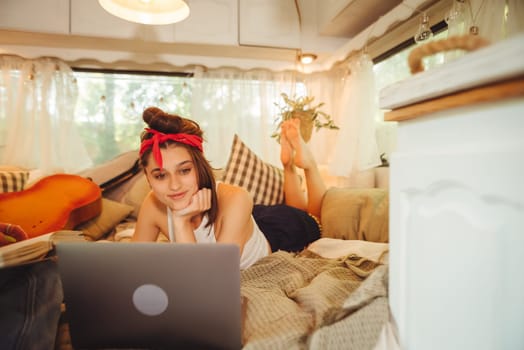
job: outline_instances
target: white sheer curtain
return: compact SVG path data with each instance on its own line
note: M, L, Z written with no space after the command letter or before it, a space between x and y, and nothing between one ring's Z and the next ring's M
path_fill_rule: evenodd
M314 97L313 106L322 102L326 104L320 109L332 117L336 125L340 127L343 117L336 113L337 107L342 101L341 89L344 83L343 77L345 73L340 71L340 69L335 69L311 74L305 77L305 83L309 95ZM309 142L309 146L321 170L328 176L328 164L332 157L338 135L342 131L338 130L321 129L319 130L314 130L312 136Z
M378 150L375 131L375 119L378 113L378 104L372 60L366 55L360 55L355 59L349 62L350 74L345 77L336 112L338 116L340 130L337 137L335 146L329 168L332 175L350 177L361 171L370 169L381 164L380 156Z
M71 69L63 61L53 58L25 59L21 57L8 55L0 55L0 164L5 164L19 166L31 169L39 169L43 175L58 172L66 172L73 173L91 165L91 161L76 131L74 124L74 110L77 93L77 88Z
M313 133L309 146L323 174L329 185L347 185L350 177L363 170L369 169L381 164L377 146L375 131L375 116L378 111L374 81L373 64L367 57L356 62L350 63L351 75L346 76L338 69L306 75L296 72L271 72L263 70L247 71L226 68L209 71L197 70L194 75L192 107L192 118L200 123L205 131L206 139L205 150L206 156L214 167L225 167L229 154L229 149L235 132L256 153L265 161L280 166L280 151L278 143L270 137L275 127L274 118L279 109L274 104L281 102L281 93L300 96L307 95L316 97L313 104L324 102L322 110L332 116L340 130L321 129Z
M234 134L238 134L241 139L258 155L265 161L280 167L279 152L279 145L276 140L270 137L275 127L274 119L277 112L275 104L280 101L282 92L294 94L297 77L295 72L272 72L264 70L243 71L232 68L221 68L207 71L203 69L196 70L194 75L192 105L192 118L201 124L205 132L205 150L206 156L214 167L225 167L228 157Z
M339 69L307 75L299 72L273 72L266 70L243 71L235 68L226 68L209 70L199 69L195 71L192 85L191 117L201 124L205 131L205 152L212 165L217 168L226 167L234 134L238 134L243 141L266 162L280 166L280 146L271 135L277 126L274 120L279 110L277 104L282 103L281 93L286 93L291 96L315 96L315 103L324 102L323 111L331 115L341 130L336 131L322 129L313 133L310 146L316 159L326 176L349 177L354 172L373 167L379 164L374 127L374 116L376 105L371 60L350 65L351 75L346 77ZM16 56L0 55L1 74L0 85L0 163L40 170L44 175L60 171L72 173L91 167L92 163L75 128L74 113L77 95L77 86L71 70L64 62L54 58L26 59ZM328 173L329 163L332 171Z

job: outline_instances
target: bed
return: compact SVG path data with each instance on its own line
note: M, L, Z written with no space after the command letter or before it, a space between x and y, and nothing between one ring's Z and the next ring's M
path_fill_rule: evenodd
M322 236L301 252L292 253L278 250L241 272L241 294L243 298L243 349L391 349L391 340L395 344L394 329L391 323L388 302L388 224L389 200L387 188L339 188L331 187L323 199L321 220ZM101 209L100 214L74 228L83 231L87 239L101 243L116 243L130 240L142 198L149 192L149 187L142 172L137 165L137 151L127 152L108 162L78 174L90 179L102 188ZM242 182L258 203L267 204L279 199L277 194L281 191L281 170L261 160L236 136L231 149L230 161L226 168L217 171L216 176L224 181L238 184L238 174L260 173L266 177L250 183ZM65 314L58 323L56 349L72 349ZM231 161L242 152L244 161ZM161 236L158 241L167 241L167 237Z

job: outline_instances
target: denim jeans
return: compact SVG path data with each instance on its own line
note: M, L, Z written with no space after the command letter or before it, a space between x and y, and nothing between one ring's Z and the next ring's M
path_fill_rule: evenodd
M58 324L61 312L60 307L63 300L63 294L61 282L56 262L51 260L47 260L37 263L14 267L0 269L0 328L1 332L0 341L0 349L7 350L15 349L20 350L50 350L54 349Z

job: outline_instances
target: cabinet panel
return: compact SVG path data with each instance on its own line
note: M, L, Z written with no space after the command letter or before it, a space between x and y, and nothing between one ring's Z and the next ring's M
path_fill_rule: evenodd
M239 16L240 20L239 25L240 30L239 41L241 45L267 46L287 48L300 48L300 29L297 12L293 1L271 0L239 0Z
M124 20L110 14L101 7L97 1L71 0L71 34L87 36L101 37L121 39L136 39L145 41L160 42L173 42L175 35L175 25L164 25L154 26L135 23Z
M175 37L176 42L226 45L238 45L238 17L237 0L186 0L190 9L190 14L188 18L181 22L176 24Z
M395 313L402 316L399 320L401 338L405 349L477 349L522 348L524 341L514 337L522 332L515 325L524 325L524 276L521 271L521 258L524 254L524 189L520 184L524 175L524 167L516 160L524 158L524 151L516 149L494 149L477 151L433 153L406 153L392 157L391 200L391 244L390 256L391 278L402 283L391 283L390 296L392 302L400 298L400 305L392 304Z
M0 28L25 31L65 34L69 34L69 0L41 0L37 1L31 0L2 0L0 12Z
M524 324L524 276L521 271L521 258L524 254L524 187L521 182L524 177L524 140L521 135L524 125L524 99L516 98L446 110L398 123L398 148L390 159L390 305L398 326L401 341L404 349L477 349L524 348L524 337L516 325Z

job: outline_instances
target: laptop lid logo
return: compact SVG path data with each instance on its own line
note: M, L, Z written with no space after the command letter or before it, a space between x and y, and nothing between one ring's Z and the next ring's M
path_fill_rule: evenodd
M133 304L138 311L143 314L149 316L157 316L163 313L167 309L168 305L168 298L167 294L163 289L156 285L152 284L145 284L138 287L134 292L132 298Z

